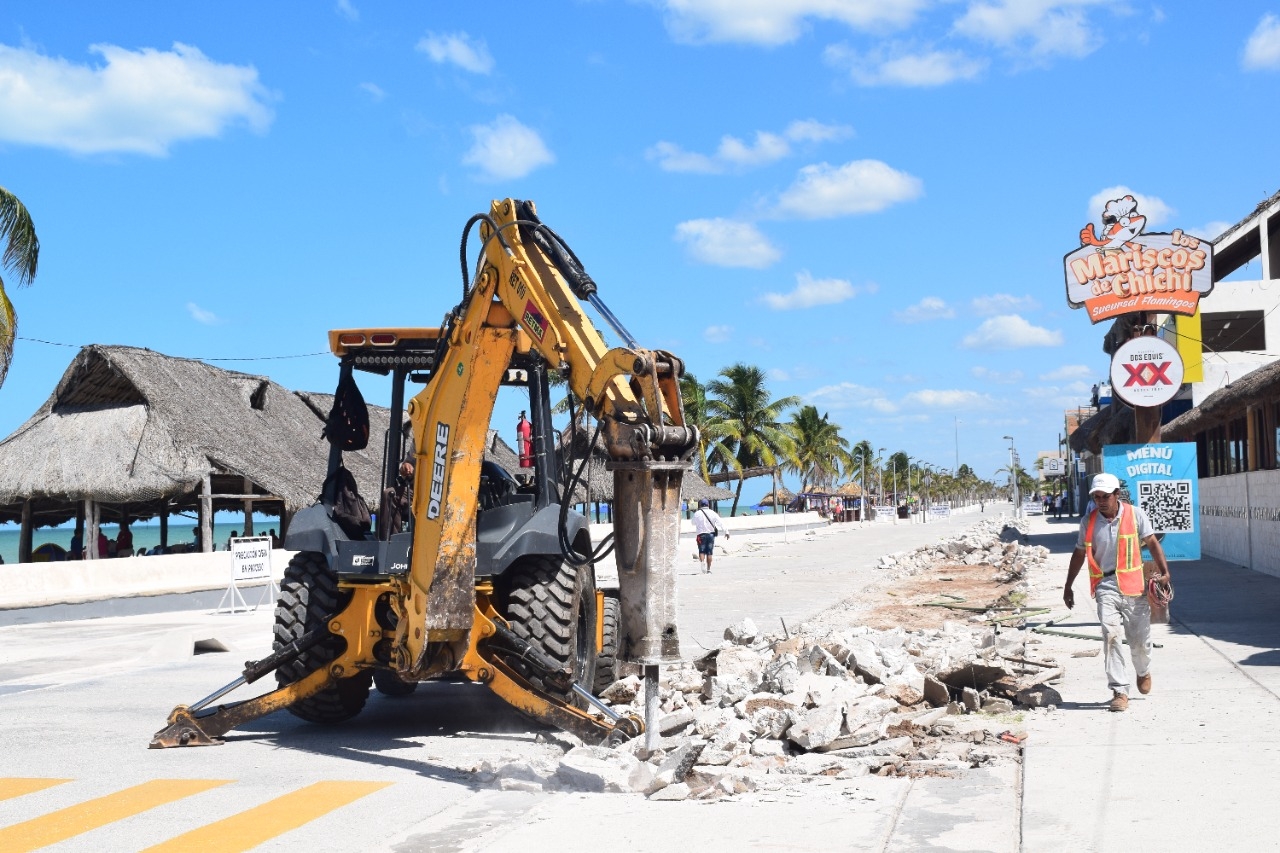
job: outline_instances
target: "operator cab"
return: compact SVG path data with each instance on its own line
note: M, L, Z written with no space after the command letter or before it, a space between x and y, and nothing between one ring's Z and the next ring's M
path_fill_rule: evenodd
M520 452L504 467L487 454L481 470L476 533L477 576L498 575L532 543L523 546L516 540L543 539L545 535L529 531L531 520L560 503L560 490L556 472L556 435L552 421L549 380L545 363L536 353L520 354L514 353L502 385L527 390L529 420L521 423L521 437L528 435L527 446L519 439ZM329 333L331 351L339 358L343 375L358 371L391 377L388 429L383 436L370 435L370 446L381 439L382 475L377 499L367 501L381 519L394 512L399 493L407 485L400 473L402 462L417 463L412 435L406 415L405 383L426 384L432 376L441 342L441 330L436 328L339 329ZM413 514L411 508L395 530L380 522L362 539L338 540L335 564L339 576L352 581L408 572L412 543ZM341 464L341 452L331 448L329 474L333 474ZM532 526L542 530L544 519ZM550 547L545 540L538 547Z

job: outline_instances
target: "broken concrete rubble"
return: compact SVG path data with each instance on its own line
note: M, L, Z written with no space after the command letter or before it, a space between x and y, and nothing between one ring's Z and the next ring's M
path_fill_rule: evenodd
M660 748L650 753L636 739L617 749L581 746L567 752L557 767L481 767L482 776L501 785L644 793L654 800L711 799L794 784L814 775L849 778L870 774L951 774L981 763L1021 760L1019 750L997 742L995 733L1010 727L991 718L1019 706L1042 708L1061 704L1061 695L1047 683L1062 672L1053 663L1028 659L1026 632L974 623L961 614L941 628L877 630L861 624L823 622L776 635L763 632L748 618L725 629L723 644L697 661L666 667L661 682ZM973 528L934 545L881 559L886 571L902 576L957 563L988 563L1013 578L1047 555L1047 550L1026 547L1019 528L985 520ZM644 690L640 679L628 675L600 694L620 713L643 714Z

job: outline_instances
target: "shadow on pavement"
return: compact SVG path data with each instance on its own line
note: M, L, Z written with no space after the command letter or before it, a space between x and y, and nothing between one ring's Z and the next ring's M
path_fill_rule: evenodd
M485 788L471 773L436 762L439 753L456 754L459 758L476 750L421 742L425 738L480 740L492 744L531 744L538 734L554 738L559 734L520 714L483 686L469 683L425 682L411 696L391 698L373 691L364 710L349 722L331 725L310 724L282 710L245 724L225 736L229 746L237 741L260 741L281 748L407 770L426 778L458 784L473 790ZM412 749L420 752L421 758L410 757ZM400 755L387 754L404 750Z
M1275 617L1280 611L1280 579L1208 556L1199 560L1174 562L1169 565L1176 593L1171 608L1171 627L1174 632L1202 636L1233 644L1266 650L1235 659L1237 664L1253 666L1280 666L1280 621ZM1031 534L1028 538L1029 544L1047 547L1053 554L1067 554L1074 548L1080 519L1064 517L1060 519L1046 519L1053 532Z

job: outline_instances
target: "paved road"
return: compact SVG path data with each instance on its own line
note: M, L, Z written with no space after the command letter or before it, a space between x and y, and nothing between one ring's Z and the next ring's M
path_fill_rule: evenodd
M237 615L187 611L0 626L0 850L186 850L521 850L674 849L852 849L914 850L954 843L965 849L1016 849L1017 773L975 772L959 786L954 780L814 779L798 787L714 805L652 803L637 796L501 792L477 782L474 770L482 761L555 756L560 750L479 685L430 683L405 700L374 695L360 717L339 727L310 726L283 712L257 720L232 734L224 747L148 751L145 744L175 703L194 701L237 675L243 660L264 655L269 647L271 613L265 610ZM692 557L681 571L681 624L687 650L714 646L725 625L747 615L768 630L784 619L792 626L877 581L876 557L961 531L974 517L943 524L842 525L768 546L732 540L733 552L716 559L714 575L700 575Z

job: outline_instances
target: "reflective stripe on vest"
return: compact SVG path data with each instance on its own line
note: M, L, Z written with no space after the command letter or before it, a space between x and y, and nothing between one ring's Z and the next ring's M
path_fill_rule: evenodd
M1143 567L1140 542L1137 534L1136 513L1131 505L1121 502L1119 526L1116 541L1116 559L1115 572L1119 591L1125 596L1139 596L1144 594ZM1095 509L1090 515L1087 527L1085 547L1090 579L1090 588L1092 595L1103 577L1103 572L1096 560L1093 551L1094 530L1099 512Z

